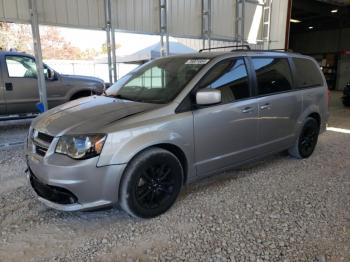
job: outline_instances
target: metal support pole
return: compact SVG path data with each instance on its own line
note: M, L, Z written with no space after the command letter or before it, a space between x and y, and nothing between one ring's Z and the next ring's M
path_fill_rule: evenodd
M112 15L111 0L108 0L108 14L110 25L111 42L112 56L112 65L113 79L115 83L117 80L117 74L116 55L116 50L115 33L115 29L112 20Z
M45 78L44 73L44 68L42 58L42 54L40 36L37 7L37 1L35 0L29 0L29 6L31 18L31 25L33 41L35 57L36 59L37 79L39 92L40 100L43 106L43 111L44 111L48 110L47 95Z
M211 0L202 0L202 38L203 42L202 43L203 47L201 48L205 49L206 47L206 40L208 43L208 47L210 50L211 46Z
M238 43L244 45L242 44L246 43L245 38L245 1L247 0L236 0L236 9L235 28L235 35L234 40L238 45Z
M245 42L245 0L241 0L242 8L242 14L241 29L241 44L243 45Z
M114 28L112 28L111 33L111 37L112 43L111 47L112 51L112 63L113 77L115 83L117 80L117 70L116 53L116 49L115 36L115 32Z
M159 0L159 5L160 9L159 9L160 29L160 39L161 51L160 49L161 56L169 55L169 40L168 27L168 23L167 8L168 10L167 4L167 0ZM164 40L165 37L165 42Z
M165 19L164 17L166 28L166 55L168 56L170 52L169 38L168 23L169 23L168 14L169 6L167 0L165 0Z
M104 3L105 19L105 23L106 29L105 27L106 32L107 46L108 64L109 80L110 84L113 84L112 67L111 47L111 27L109 15L109 11L108 4L109 0L105 0Z
M235 41L238 41L239 37L239 24L241 17L240 19L240 15L239 6L240 0L236 0L235 13L235 21L234 25L235 31L235 38L234 36Z

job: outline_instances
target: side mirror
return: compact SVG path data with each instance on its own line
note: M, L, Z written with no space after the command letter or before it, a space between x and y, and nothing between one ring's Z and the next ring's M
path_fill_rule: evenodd
M205 88L200 90L196 93L196 103L199 105L209 105L221 103L221 91L219 90L209 88Z
M45 73L46 78L51 81L56 80L56 78L55 71L49 68L45 69L46 72Z

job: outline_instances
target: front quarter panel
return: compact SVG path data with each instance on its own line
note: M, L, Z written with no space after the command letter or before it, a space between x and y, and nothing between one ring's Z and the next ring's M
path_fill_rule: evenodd
M186 157L188 165L188 178L190 179L194 173L193 164L194 147L193 144L193 117L192 112L185 112L183 113L163 116L156 119L145 121L133 127L110 133L108 131L108 136L98 162L98 166L114 165L127 163L138 153L147 148L161 144L170 144L176 146L182 150Z

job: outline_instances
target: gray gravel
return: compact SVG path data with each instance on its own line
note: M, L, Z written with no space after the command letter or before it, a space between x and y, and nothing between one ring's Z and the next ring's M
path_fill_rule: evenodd
M0 150L0 261L151 261L155 260L188 261L350 261L350 134L327 132L320 137L319 143L313 156L306 160L296 160L284 154L274 155L254 164L203 180L184 189L174 207L161 217L149 220L141 220L132 218L116 208L107 211L66 213L49 209L37 201L26 183L23 171L25 167L24 154L21 147L13 147ZM343 110L340 116L333 114L334 123L338 123L338 127L346 128L350 123L350 110ZM345 121L335 121L339 117Z

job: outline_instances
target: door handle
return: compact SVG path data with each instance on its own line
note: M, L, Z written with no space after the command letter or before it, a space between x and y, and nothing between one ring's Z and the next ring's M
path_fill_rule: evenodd
M259 107L261 108L259 109L264 110L272 108L271 107L269 103L266 104Z
M243 113L249 113L253 111L253 108L251 107L246 107L240 111Z
M12 91L13 90L13 86L12 83L8 82L6 83L5 84L5 90L8 91Z

